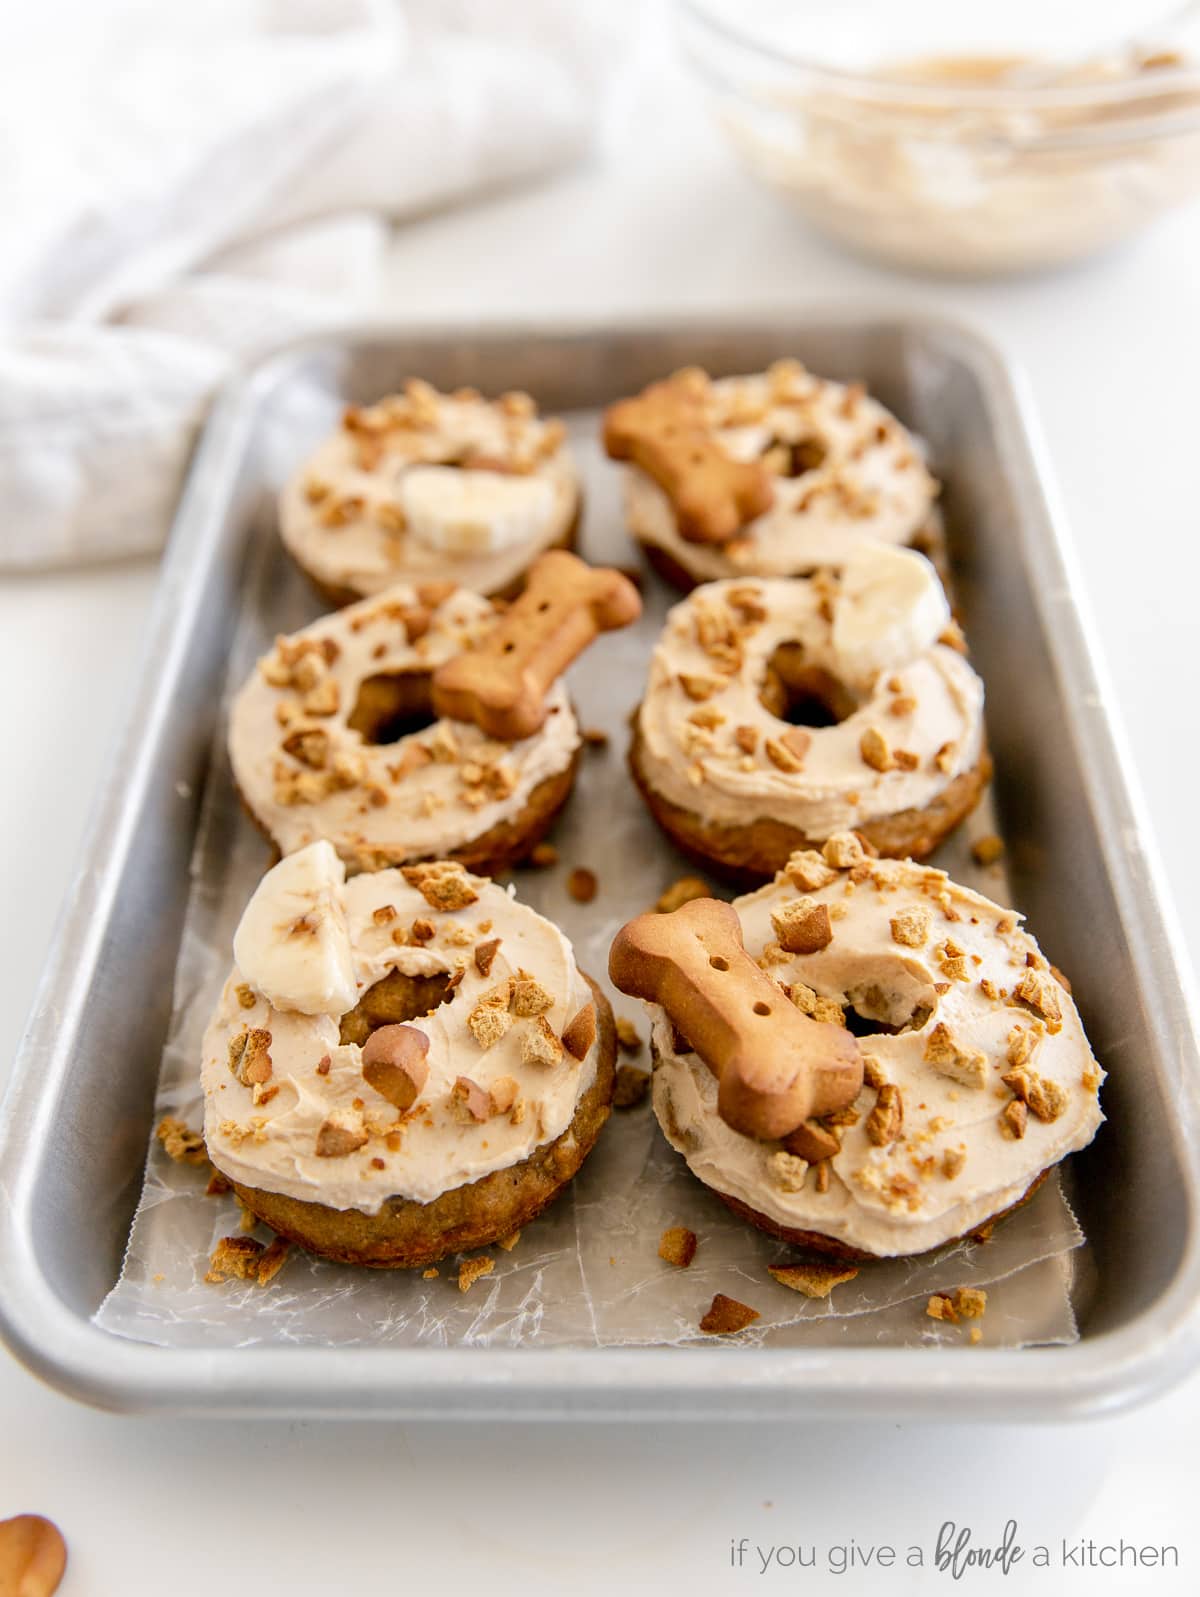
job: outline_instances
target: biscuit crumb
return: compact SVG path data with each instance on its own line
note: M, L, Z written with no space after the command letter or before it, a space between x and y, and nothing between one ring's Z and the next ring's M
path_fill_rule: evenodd
M874 1146L887 1147L899 1139L903 1126L903 1103L899 1087L892 1083L886 1083L879 1088L876 1103L867 1118L864 1128L868 1138Z
M507 1252L511 1252L517 1245L521 1237L522 1232L519 1229L505 1237L497 1239L496 1245Z
M553 1067L562 1060L564 1049L562 1043L547 1021L545 1015L540 1015L523 1030L520 1043L522 1063Z
M805 892L817 891L834 881L837 873L821 854L813 850L800 850L790 856L783 872L791 883Z
M633 1022L624 1016L619 1016L615 1022L618 1045L621 1051L634 1055L640 1052L643 1046L642 1039Z
M402 873L407 883L418 890L432 908L450 913L477 902L478 895L462 865L455 861L435 861L430 863L402 867Z
M584 867L577 867L570 872L566 884L568 893L573 900L580 903L590 903L595 897L598 890L598 880L594 872Z
M998 834L992 833L978 838L971 846L971 853L976 862L982 866L987 866L996 862L1003 856L1005 849L1004 841Z
M648 1072L623 1064L617 1068L612 1106L617 1109L626 1109L635 1107L643 1101L646 1096L651 1078Z
M656 902L656 911L660 913L670 913L687 903L695 900L712 896L710 888L702 879L694 876L683 876L665 889Z
M434 1265L422 1271L422 1279L428 1280L438 1278L440 1274L439 1270Z
M696 1254L697 1240L696 1234L686 1227L677 1226L668 1228L662 1233L658 1247L658 1256L666 1262L679 1268L688 1268Z
M485 977L489 974L496 955L501 945L501 939L497 937L476 945L473 957L475 966L478 972Z
M831 835L823 845L822 854L827 864L838 869L849 869L865 860L866 854L861 841L854 832L839 832Z
M834 1287L857 1277L859 1270L853 1266L814 1262L782 1266L768 1267L768 1272L779 1284L813 1299L827 1299Z
M779 909L771 911L771 923L782 948L789 953L811 954L826 948L834 938L828 905L804 896L784 903Z
M859 743L860 754L864 762L873 769L882 773L892 769L894 762L890 745L880 729L872 725L863 732Z
M175 1162L196 1165L207 1163L208 1155L203 1136L200 1132L194 1131L176 1117L166 1116L158 1123L155 1134L170 1159Z
M246 1009L254 1008L257 1002L257 995L250 984L243 982L234 989L239 1006Z
M562 1035L562 1043L567 1052L577 1060L584 1060L595 1040L597 1028L595 1006L589 1002L569 1022Z
M459 1291L465 1293L478 1279L489 1274L494 1270L495 1265L493 1257L484 1255L471 1259L461 1260L458 1277Z
M803 1187L808 1167L806 1161L781 1149L769 1154L766 1161L769 1180L782 1191L789 1193L799 1192Z
M980 1050L960 1048L944 1022L938 1022L929 1035L923 1055L925 1061L941 1074L966 1086L978 1089L983 1087L987 1080L987 1058Z
M904 946L919 947L924 945L930 934L932 919L931 913L928 908L922 905L910 905L901 909L891 918L890 925L891 934L894 941Z
M510 1002L511 1011L517 1017L530 1018L544 1013L553 1007L553 999L550 993L535 980L528 977L521 977L512 983Z
M966 1152L960 1148L947 1148L943 1154L941 1166L943 1176L947 1179L954 1179L962 1170L966 1161Z
M760 1313L747 1305L718 1292L713 1298L711 1305L699 1322L699 1329L706 1334L725 1335L739 1332L760 1318Z
M559 856L557 848L551 842L543 841L535 845L528 857L528 864L536 868L542 869L551 867L558 862Z

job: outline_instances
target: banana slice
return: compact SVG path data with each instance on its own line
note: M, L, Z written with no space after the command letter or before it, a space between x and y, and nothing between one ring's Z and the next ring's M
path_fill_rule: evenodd
M246 907L233 940L234 958L241 973L276 1009L311 1014L342 1014L354 1006L357 996L351 946L343 904L345 866L330 843L324 839L288 856L266 874Z
M482 469L462 469L435 465L415 467L405 474L400 485L401 505L410 533L428 547L452 554L481 554L532 541L541 534L554 510L554 488L544 477L506 474Z
M880 544L860 545L848 558L841 574L841 589L834 602L832 641L840 673L849 686L868 687L881 671L901 667L932 647L950 620L949 606L937 574L927 558L913 551Z

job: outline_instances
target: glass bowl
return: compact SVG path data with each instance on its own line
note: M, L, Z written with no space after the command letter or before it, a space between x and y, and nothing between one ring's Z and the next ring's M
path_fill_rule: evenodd
M789 199L814 225L847 245L905 266L963 274L996 273L1058 264L1105 249L1200 190L1200 5L1163 7L1136 0L1084 7L1075 0L1007 0L1003 6L881 0L678 0L678 17L684 53L705 87L718 122L751 172Z

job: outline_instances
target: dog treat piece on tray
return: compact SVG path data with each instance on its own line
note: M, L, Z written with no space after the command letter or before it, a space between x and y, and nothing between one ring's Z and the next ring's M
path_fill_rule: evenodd
M637 591L615 571L593 570L565 552L552 552L537 562L532 579L538 596L499 616L486 598L445 584L401 585L319 620L291 637L280 637L235 698L230 715L229 743L234 779L251 814L284 854L326 837L353 871L423 859L453 857L482 873L496 872L527 856L543 837L571 790L582 741L564 682L555 674L604 627L623 624L639 612ZM440 696L434 680L449 663L461 690Z
M937 574L923 555L884 545L860 545L839 571L823 570L808 578L721 581L699 587L673 608L653 652L645 695L635 715L629 764L655 819L680 848L725 876L746 884L774 874L798 848L818 845L837 830L853 828L882 854L923 858L976 805L991 773L983 725L984 685L963 656Z
M697 582L742 576L788 576L839 563L864 539L940 551L942 539L934 505L938 489L911 434L859 386L817 378L795 361L782 360L763 373L712 380L700 369L683 372L609 408L603 436L610 456L627 462L626 511L629 528L661 575L686 591Z
M443 1256L505 1239L533 1219L570 1181L608 1118L615 1075L616 1037L609 1004L581 970L563 932L502 889L447 860L345 878L342 863L326 841L290 854L264 877L246 910L234 941L235 962L203 1040L205 1136L210 1159L252 1213L294 1242L333 1259L376 1266L424 1266Z
M593 568L566 550L544 554L534 565L525 589L494 628L475 645L438 667L433 679L433 706L438 715L474 723L489 735L511 741L530 736L546 721L548 691L569 665L602 632L628 625L641 614L641 601L635 586L617 570Z
M614 984L626 993L657 1004L717 1078L718 1113L733 1130L756 1138L782 1138L811 1118L846 1107L861 1089L863 1067L857 1044L846 1030L806 1017L744 951L737 912L720 900L699 898L668 914L647 913L626 924L612 945L609 969Z
M280 531L285 547L330 603L344 604L403 582L448 581L487 595L517 592L531 562L548 548L572 543L578 522L580 489L561 420L540 418L530 395L514 391L489 401L471 388L443 394L421 380L411 380L402 393L346 410L339 428L319 445L280 496Z
M852 834L835 834L820 852L800 852L771 883L721 908L739 926L747 960L762 982L764 1008L788 1007L861 1054L861 1084L852 1099L811 1115L790 1135L748 1133L725 1113L725 1071L717 1081L709 1057L722 1031L702 1029L709 1012L659 971L646 977L634 959L637 992L650 993L653 1109L666 1136L697 1177L741 1217L786 1241L849 1257L912 1255L979 1231L1029 1198L1056 1162L1090 1142L1102 1120L1097 1093L1103 1078L1064 980L1020 926L1019 917L925 865L867 857ZM724 1004L730 973L697 957L687 969L709 1006ZM629 962L620 934L613 955L613 978L623 986ZM705 905L700 900L660 919L668 926Z

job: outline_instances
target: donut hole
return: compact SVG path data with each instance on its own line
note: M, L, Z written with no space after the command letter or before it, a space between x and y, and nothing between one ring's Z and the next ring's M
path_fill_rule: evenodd
M892 1035L924 1029L936 1007L936 992L904 971L892 980L868 981L847 990L843 995L846 1028L857 1037L885 1034Z
M367 744L382 745L394 743L409 735L426 729L436 721L432 703L432 678L428 672L377 673L363 680L347 723Z
M363 1045L374 1031L385 1025L404 1023L428 1014L450 998L453 992L450 975L443 973L419 976L393 970L365 991L354 1008L341 1018L338 1041L343 1045Z
M858 706L857 701L837 678L822 668L806 661L803 644L786 640L779 644L768 659L759 693L760 702L777 719L791 725L814 729L837 725L854 714Z
M771 457L778 467L778 474L789 479L797 478L817 469L822 465L827 457L828 451L824 443L814 435L795 440L787 440L776 437L769 438L760 454L765 457Z

